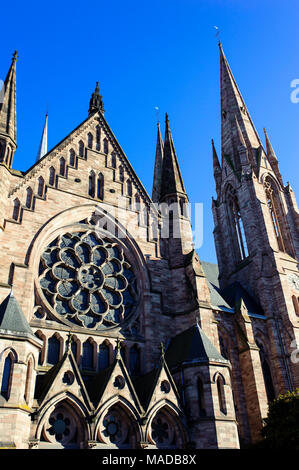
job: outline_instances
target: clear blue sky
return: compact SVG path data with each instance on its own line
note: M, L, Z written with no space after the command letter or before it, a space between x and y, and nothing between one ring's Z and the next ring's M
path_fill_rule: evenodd
M13 50L18 49L17 82L18 146L13 167L24 171L34 163L39 144L46 109L49 109L49 130L48 141L50 149L87 117L89 100L96 81L100 82L108 122L146 189L151 193L156 135L156 117L154 107L159 106L162 128L164 132L164 112L168 112L175 145L185 184L191 202L202 202L204 206L204 244L199 251L201 259L216 262L212 230L211 197L216 194L212 170L211 141L213 137L220 155L219 56L214 26L219 26L224 50L262 141L265 126L279 160L285 183L290 180L299 200L298 167L299 139L299 105L291 102L291 81L299 77L298 43L299 39L298 21L299 13L298 0L201 0L126 0L72 2L55 0L50 2L27 2L15 1L12 6L3 1L1 8L0 78L4 79L11 61Z

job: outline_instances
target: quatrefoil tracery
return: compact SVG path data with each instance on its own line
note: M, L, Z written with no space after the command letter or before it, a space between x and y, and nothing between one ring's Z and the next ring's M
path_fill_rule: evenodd
M44 295L54 311L63 319L70 321L84 327L100 329L117 326L130 316L137 302L136 279L130 264L123 254L123 250L114 243L107 239L101 238L94 232L89 231L62 235L52 242L43 253L40 264L40 285Z

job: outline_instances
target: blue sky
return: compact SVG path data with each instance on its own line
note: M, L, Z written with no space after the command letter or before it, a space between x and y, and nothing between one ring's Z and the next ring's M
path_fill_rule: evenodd
M13 167L24 171L34 163L39 144L46 108L49 113L49 127L48 142L50 149L87 117L90 96L99 80L108 122L146 189L151 193L156 136L156 116L154 107L159 106L161 124L164 133L164 113L168 112L175 145L190 202L202 202L204 210L204 227L203 244L199 252L202 259L216 263L212 229L211 199L215 192L212 168L211 137L220 155L220 123L219 56L214 26L219 26L224 50L258 132L263 140L263 127L266 127L279 161L285 184L288 180L299 197L298 170L299 136L299 105L291 102L291 81L299 78L298 44L299 36L298 23L299 1L255 0L245 2L240 0L207 0L95 1L75 2L54 0L50 2L14 2L14 8L3 2L2 6L1 41L0 79L4 79L10 64L13 51L18 49L17 80L18 146Z

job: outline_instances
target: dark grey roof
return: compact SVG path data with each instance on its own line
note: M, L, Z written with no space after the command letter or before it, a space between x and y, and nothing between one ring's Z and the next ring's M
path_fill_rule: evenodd
M19 334L28 335L34 336L32 331L17 301L12 292L3 300L0 306L0 330L3 330Z
M219 273L218 265L216 264L200 260L200 262L207 280L211 296L211 305L217 307L221 310L223 308L227 309L231 309L231 307L226 301L221 294L221 292L218 279Z
M251 314L263 315L263 310L257 300L253 298L241 284L237 281L229 285L224 289L220 289L218 277L219 273L218 265L216 264L203 261L200 261L207 280L211 296L211 302L212 306L218 307L219 310L224 310L228 309L233 312L235 307L242 298L248 311Z
M199 326L196 324L178 335L172 339L165 353L165 359L170 369L185 362L208 362L208 361L224 363L228 363L228 361L220 354L216 348L207 337Z

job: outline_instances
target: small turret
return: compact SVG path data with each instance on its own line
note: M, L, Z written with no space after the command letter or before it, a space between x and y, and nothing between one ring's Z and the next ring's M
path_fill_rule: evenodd
M10 169L12 165L14 153L17 147L17 132L16 109L16 71L17 51L15 51L10 68L7 75L3 86L3 90L0 95L1 99L0 100L0 161L6 164Z

